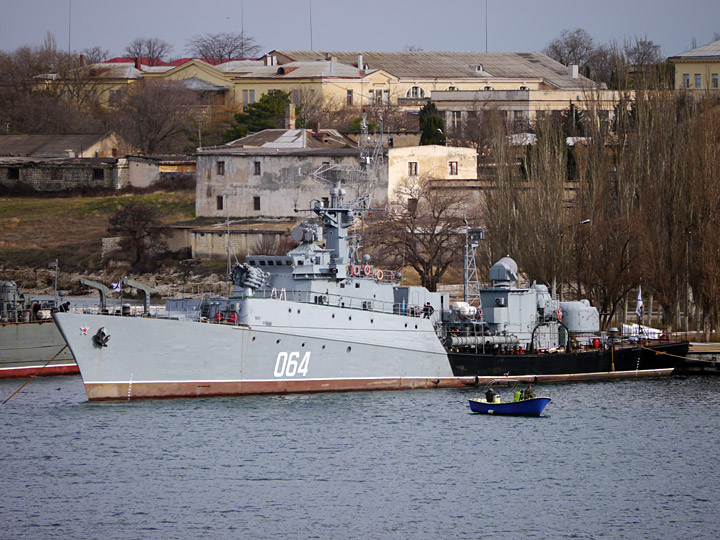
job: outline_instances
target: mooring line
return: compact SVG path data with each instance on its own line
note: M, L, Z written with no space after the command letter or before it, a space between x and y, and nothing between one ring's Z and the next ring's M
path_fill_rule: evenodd
M67 344L62 347L58 353L54 356L42 367L36 372L22 385L11 395L7 399L2 402L3 406L5 404L20 391L46 367L66 348L67 348Z

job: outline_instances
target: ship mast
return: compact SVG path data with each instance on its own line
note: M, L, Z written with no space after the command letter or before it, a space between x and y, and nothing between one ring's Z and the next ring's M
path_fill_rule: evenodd
M475 256L479 241L484 239L484 229L480 228L470 228L466 217L464 218L465 224L465 242L464 265L463 296L463 300L467 303L481 307L480 291L481 289Z

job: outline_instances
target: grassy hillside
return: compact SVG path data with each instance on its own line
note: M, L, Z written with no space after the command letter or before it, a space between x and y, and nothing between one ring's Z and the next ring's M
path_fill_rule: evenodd
M141 201L154 206L164 224L194 218L194 190L156 193L122 195L103 197L47 198L43 197L0 197L0 260L4 266L24 266L45 268L57 258L63 268L77 271L98 269L101 264L102 237L107 235L108 219L116 210L132 201Z

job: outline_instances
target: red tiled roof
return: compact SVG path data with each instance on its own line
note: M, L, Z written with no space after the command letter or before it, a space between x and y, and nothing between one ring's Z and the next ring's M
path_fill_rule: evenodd
M155 65L156 66L165 66L176 65L159 60L146 57L141 57L140 60L141 64L147 66ZM132 57L116 57L105 61L104 63L135 63L136 58Z

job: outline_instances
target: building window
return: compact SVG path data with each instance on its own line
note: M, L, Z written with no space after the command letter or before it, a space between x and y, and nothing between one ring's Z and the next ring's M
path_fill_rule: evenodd
M346 92L346 101L347 105L352 106L353 104L353 91L348 89Z
M374 92L373 90L369 90L368 92L369 98L369 103L372 104L374 99Z
M216 209L219 210L223 210L224 208L224 197L221 195L217 196L216 197Z
M389 90L384 90L383 93L383 101L385 104L389 104Z
M418 203L418 199L416 198L408 198L407 203L407 209L409 213L414 215L416 212Z
M9 169L8 167L7 178L10 180L19 180L20 178L19 168L15 167L10 167Z
M451 127L455 129L459 128L461 124L461 111L451 111Z
M109 93L108 104L111 106L119 106L122 101L122 90L110 90Z
M254 196L253 198L253 202L254 210L257 211L261 210L261 206L260 197L258 196Z
M452 85L448 87L448 91L456 91L457 89L457 87Z
M93 168L93 180L104 180L104 170L101 168Z
M717 89L719 88L718 83L718 74L712 74L712 87L713 89Z
M450 161L449 164L449 175L458 175L458 162L456 161Z
M420 99L425 97L425 93L423 89L418 86L414 86L407 90L406 96L407 98Z
M258 176L261 175L261 162L257 161L255 161L254 164L254 175Z
M255 91L253 90L243 90L243 104L246 105L251 104L255 102Z
M687 89L690 87L690 81L689 74L684 74L683 77L683 87Z
M701 74L695 74L694 79L695 77L695 87L696 89L700 89L701 87Z
M223 161L218 161L217 164L217 175L222 176L225 174L225 162Z
M382 90L378 90L375 92L376 96L376 104L378 105L382 105L383 101L383 94Z
M492 91L494 87L487 85L483 87L483 90L486 91Z
M408 176L417 176L418 174L418 163L416 162L408 162Z

